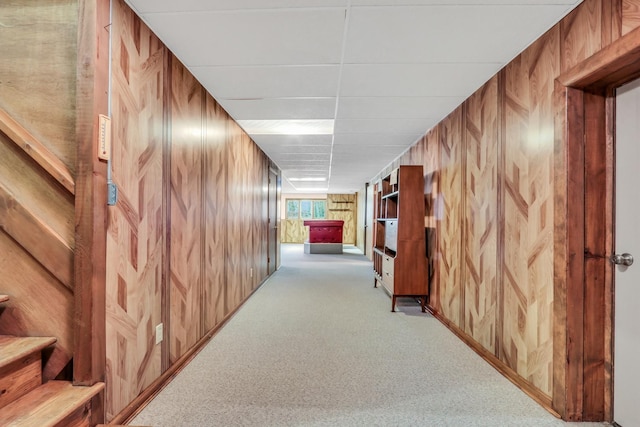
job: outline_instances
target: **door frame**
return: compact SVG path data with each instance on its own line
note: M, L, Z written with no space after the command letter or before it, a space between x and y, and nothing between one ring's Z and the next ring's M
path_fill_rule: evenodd
M555 127L555 178L554 306L553 408L567 421L613 421L613 362L614 270L608 259L614 249L615 143L615 88L640 77L640 27L628 33L558 77L555 87L556 118Z

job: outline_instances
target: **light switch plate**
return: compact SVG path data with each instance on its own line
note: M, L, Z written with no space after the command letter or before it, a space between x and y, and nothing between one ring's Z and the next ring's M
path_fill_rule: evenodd
M161 323L156 326L156 341L155 339L156 344L158 344L163 341L163 323Z

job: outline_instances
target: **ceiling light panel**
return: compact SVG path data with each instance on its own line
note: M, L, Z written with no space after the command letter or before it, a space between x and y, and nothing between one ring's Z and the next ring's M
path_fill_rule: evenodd
M237 120L237 122L247 133L256 135L260 134L275 135L329 135L333 133L334 125L334 120Z

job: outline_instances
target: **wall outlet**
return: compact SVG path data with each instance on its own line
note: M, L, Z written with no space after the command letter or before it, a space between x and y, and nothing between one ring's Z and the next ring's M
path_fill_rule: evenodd
M156 338L155 343L158 344L163 341L163 323L161 323L157 325L155 329Z
M253 268L250 268L250 276L252 279L253 275Z

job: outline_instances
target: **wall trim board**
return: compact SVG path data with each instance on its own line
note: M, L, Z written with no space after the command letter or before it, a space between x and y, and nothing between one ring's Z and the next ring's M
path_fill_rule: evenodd
M164 326L165 335L163 339L161 353L161 373L166 371L171 367L170 356L170 341L168 332L171 331L170 298L171 254L171 186L168 182L171 175L171 145L172 125L171 121L172 107L172 92L171 88L172 76L172 64L173 56L163 44L163 74L164 78L163 85L163 156L162 163L163 175L162 224L165 242L163 246L162 261L161 294L161 320Z
M194 346L188 350L170 366L152 383L111 420L109 424L126 425L140 412L198 355L198 354L225 325L229 321L233 318L254 293L267 282L270 276L263 279L260 283L234 310L229 313L215 326L201 337Z
M564 419L577 421L600 420L611 421L613 416L612 372L613 348L613 269L606 259L613 251L614 155L615 99L614 88L640 77L640 28L637 28L559 76L556 85L556 98L560 103L556 126L556 152L559 158L556 164L556 200L561 201L564 212L556 210L556 218L572 218L572 224L561 223L556 225L563 232L556 237L555 249L563 258L557 259L554 268L555 293L559 297L553 313L560 316L556 321L565 321L566 336L556 336L554 346L554 405ZM597 173L601 185L588 185L585 178ZM598 316L584 316L595 305L604 312ZM605 242L600 246L593 248L594 242Z

